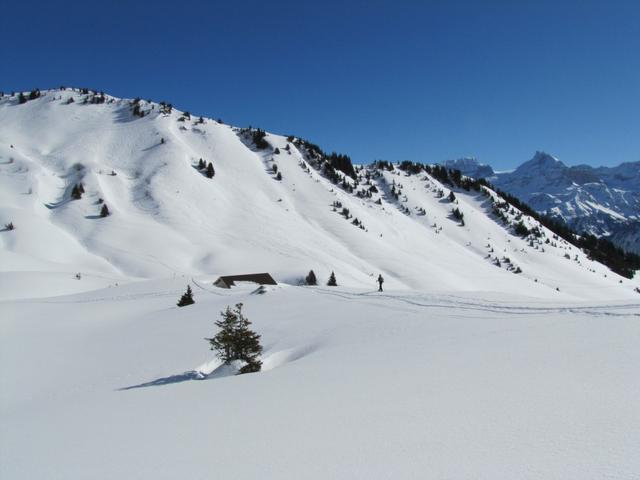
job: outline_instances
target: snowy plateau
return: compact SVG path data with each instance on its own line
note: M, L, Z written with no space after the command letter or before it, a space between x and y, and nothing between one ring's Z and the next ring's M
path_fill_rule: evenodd
M470 190L445 185L425 171L415 174L374 165L356 166L353 176L327 168L316 148L296 138L265 133L258 146L251 132L151 102L121 99L78 90L48 90L21 105L16 96L0 98L0 474L1 479L582 479L640 479L640 280L622 278L509 205L500 219L493 213L502 200L490 189ZM221 363L204 339L215 334L220 311L241 302L264 346L262 371L238 376ZM279 285L218 288L212 284L219 276L269 271ZM175 303L190 284L196 304L179 309ZM317 275L319 286L301 285L310 269ZM515 221L538 234L516 235ZM377 275L385 276L384 292L377 292ZM332 271L339 286L325 286ZM209 177L200 160L215 171Z

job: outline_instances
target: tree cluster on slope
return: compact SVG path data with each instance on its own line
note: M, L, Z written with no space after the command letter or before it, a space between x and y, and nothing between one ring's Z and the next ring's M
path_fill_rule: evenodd
M317 145L302 139L294 139L295 144L298 148L306 150L307 154L323 172L332 183L338 184L342 178L335 171L339 171L353 179L358 178L350 157L347 155L334 152L328 155Z
M483 187L489 188L524 214L530 216L552 232L585 251L590 259L600 262L622 276L629 278L633 278L635 271L640 270L640 255L625 251L621 248L616 246L609 240L605 238L598 238L590 234L584 233L580 234L569 227L563 219L540 214L520 199L495 187L484 179L475 179L465 176L457 169L447 170L444 166L421 164L407 161L400 163L398 168L410 174L417 174L424 170L443 184L455 185L468 191L472 189L478 191L483 191ZM507 223L507 219L500 204L494 205L494 214ZM387 168L387 165L379 161L374 164L380 168ZM529 230L529 234L540 235L538 230ZM517 225L513 227L520 232L524 235L524 230Z
M202 173L208 178L210 179L214 177L215 175L215 170L212 164L212 162L207 162L201 158L200 158L197 165L197 169Z
M452 216L464 226L464 215L457 207L452 210Z
M31 90L29 94L26 97L23 92L20 92L18 96L18 100L19 104L23 104L30 100L33 100L38 98L42 95L41 94L40 90L36 88L36 89Z

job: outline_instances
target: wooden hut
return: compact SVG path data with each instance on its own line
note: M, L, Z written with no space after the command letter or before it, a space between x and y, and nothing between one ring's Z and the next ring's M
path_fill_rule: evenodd
M251 282L262 285L277 285L277 283L269 273L253 273L255 274L232 275L219 277L213 284L214 285L221 288L230 288L235 285L235 282Z

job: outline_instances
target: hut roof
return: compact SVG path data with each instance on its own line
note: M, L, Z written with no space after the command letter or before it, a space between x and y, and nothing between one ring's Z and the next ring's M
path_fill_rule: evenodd
M277 283L269 273L252 273L254 274L231 275L219 277L214 283L214 285L224 288L229 288L235 285L235 282L251 282L263 285L277 285Z

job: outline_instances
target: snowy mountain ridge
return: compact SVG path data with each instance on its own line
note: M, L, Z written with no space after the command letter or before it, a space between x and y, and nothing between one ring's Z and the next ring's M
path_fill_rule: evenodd
M136 278L154 278L187 274L227 274L269 271L281 282L296 283L313 268L322 282L334 270L341 284L355 286L369 285L382 272L390 288L428 289L434 291L478 291L527 292L532 296L567 295L582 298L592 287L608 297L635 295L633 281L620 278L515 209L507 207L502 221L491 212L501 200L491 191L474 192L444 185L424 171L413 176L396 168L363 167L349 175L339 170L342 160L335 157L335 169L316 147L299 139L229 126L178 111L167 104L121 99L88 91L66 89L45 91L22 104L16 96L0 98L0 221L16 227L0 233L0 257L5 279L16 288L32 279L28 272L38 272L38 282L46 281L47 275L83 273L83 279L60 282L61 292L99 286ZM512 230L518 221L540 236L518 236ZM201 164L211 165L214 175L210 179ZM105 204L111 215L100 217ZM79 185L84 192L74 200Z

